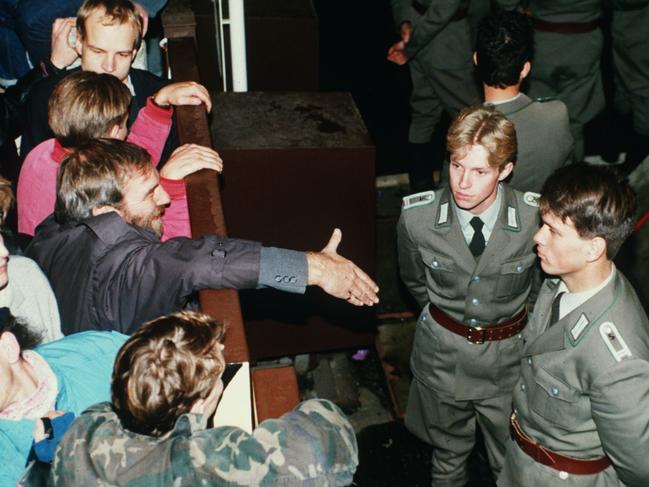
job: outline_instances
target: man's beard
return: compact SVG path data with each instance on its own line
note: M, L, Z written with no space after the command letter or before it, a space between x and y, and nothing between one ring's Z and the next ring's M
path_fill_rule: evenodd
M125 220L129 223L153 232L159 237L161 237L163 230L163 221L162 217L165 210L165 206L158 206L155 211L150 214L145 216L131 214L127 209L123 210Z

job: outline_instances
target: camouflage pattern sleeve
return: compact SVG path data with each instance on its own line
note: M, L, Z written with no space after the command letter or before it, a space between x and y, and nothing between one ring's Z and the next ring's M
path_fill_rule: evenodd
M205 417L195 414L185 414L178 419L173 430L163 437L157 438L137 434L124 430L108 402L93 406L83 413L68 431L57 449L51 473L50 484L59 486L140 485L172 485L176 487L202 485L221 486L248 485L271 486L322 486L350 485L358 463L358 451L355 434L351 425L342 412L328 400L312 399L299 404L295 409L279 418L264 421L250 434L235 427L220 427L204 430Z
M302 403L293 410L280 418L263 421L250 435L237 428L217 428L201 441L188 450L201 450L205 456L203 473L207 475L215 474L231 485L293 485L297 486L314 485L350 485L358 463L358 451L355 434L351 425L340 410L331 401L311 399ZM197 462L192 458L195 467Z

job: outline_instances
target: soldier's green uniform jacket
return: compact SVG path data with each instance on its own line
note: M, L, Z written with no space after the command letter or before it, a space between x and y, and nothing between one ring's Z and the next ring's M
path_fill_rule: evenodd
M536 261L532 236L538 228L539 219L536 194L519 192L501 184L499 190L503 192L503 198L497 221L483 253L477 262L469 249L457 219L454 201L449 189L445 188L436 192L422 193L422 202L417 202L417 194L406 199L397 228L400 271L404 283L421 307L431 302L457 321L470 326L478 326L506 321L524 307L531 289L531 277ZM427 387L454 397L458 401L493 397L511 392L518 378L522 344L519 336L477 345L443 328L434 322L425 309L417 326L411 359L411 366L414 376Z
M565 104L558 100L550 99L534 100L521 92L515 99L499 103L493 104L494 108L506 116L515 125L517 140L517 157L512 177L507 183L513 188L523 191L540 192L545 181L555 170L563 166L570 161L574 143L570 130L569 117Z
M101 403L93 406L83 413L70 428L57 449L49 482L56 486L193 486L318 486L351 484L358 461L357 445L353 428L339 409L330 401L313 399L302 403L279 419L264 421L250 434L233 427L219 427L205 430L206 417L196 414L185 414L178 419L173 430L162 438L136 434L122 428L118 417L112 410L110 403Z
M501 487L543 487L570 486L607 487L627 485L637 487L649 485L649 321L632 287L619 271L614 270L615 275L601 290L550 327L550 311L559 281L555 279L545 281L538 298L533 319L524 332L525 345L521 378L514 392L514 407L522 428L534 441L555 452L581 459L595 459L607 455L613 464L602 472L592 475L574 475L561 472L538 463L524 453L513 441L508 445L506 461L497 484Z
M409 141L415 143L424 143L429 142L444 109L453 117L462 109L480 102L480 97L474 75L472 38L468 19L453 20L454 15L468 8L469 0L453 0L441 2L430 0L416 0L426 10L423 15L412 8L412 0L391 0L396 25L409 21L413 27L410 39L405 48L413 85L413 89L410 102L412 111L409 135Z
M584 156L583 126L597 115L605 106L605 100L601 74L600 61L603 44L603 34L599 27L591 31L580 33L561 33L535 29L534 36L534 45L533 66L529 76L529 89L527 93L533 98L546 97L555 97L564 102L568 110L575 143L575 160L582 160ZM497 0L497 3L507 8L511 8L517 4L527 5L533 18L552 23L584 23L597 22L602 14L602 0L531 0L524 2L517 0Z

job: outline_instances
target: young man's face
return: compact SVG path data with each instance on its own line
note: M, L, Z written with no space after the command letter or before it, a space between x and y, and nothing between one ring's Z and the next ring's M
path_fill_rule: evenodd
M130 23L119 24L115 22L109 25L105 22L111 22L111 18L104 18L104 10L96 10L87 18L85 27L86 35L83 39L77 34L76 50L81 58L81 70L110 74L124 82L128 76L129 70L137 52L134 48L136 32Z
M160 179L157 170L152 169L144 174L135 173L131 176L124 189L124 197L120 207L120 211L125 221L131 224L153 231L160 236L162 233L163 224L162 219L166 206L171 202L168 193L160 186Z
M488 162L488 151L481 145L471 145L465 150L451 155L449 173L450 187L457 206L474 214L479 215L489 208L496 198L498 183L507 177L513 168L513 164L509 162L501 172L495 167L490 166Z
M577 274L585 268L588 262L588 256L591 240L580 237L573 223L569 218L564 221L551 212L542 214L542 225L533 238L537 246L537 253L539 257L542 269L548 274L564 279Z

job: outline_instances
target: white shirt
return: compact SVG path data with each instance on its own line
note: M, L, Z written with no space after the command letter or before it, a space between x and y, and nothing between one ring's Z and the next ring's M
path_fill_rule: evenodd
M561 319L565 316L584 303L607 285L612 280L615 275L616 271L615 265L613 263L610 274L604 281L594 288L588 290L575 293L569 292L567 287L563 281L561 281L555 294L555 298L560 292L566 293L561 297L559 312L559 319Z
M459 223L467 244L471 242L475 231L470 222L472 218L477 216L480 217L484 224L482 231L485 241L485 245L487 244L494 227L496 223L503 200L501 186L499 183L496 198L490 207L481 214L479 215L474 214L467 210L462 209L454 204Z

